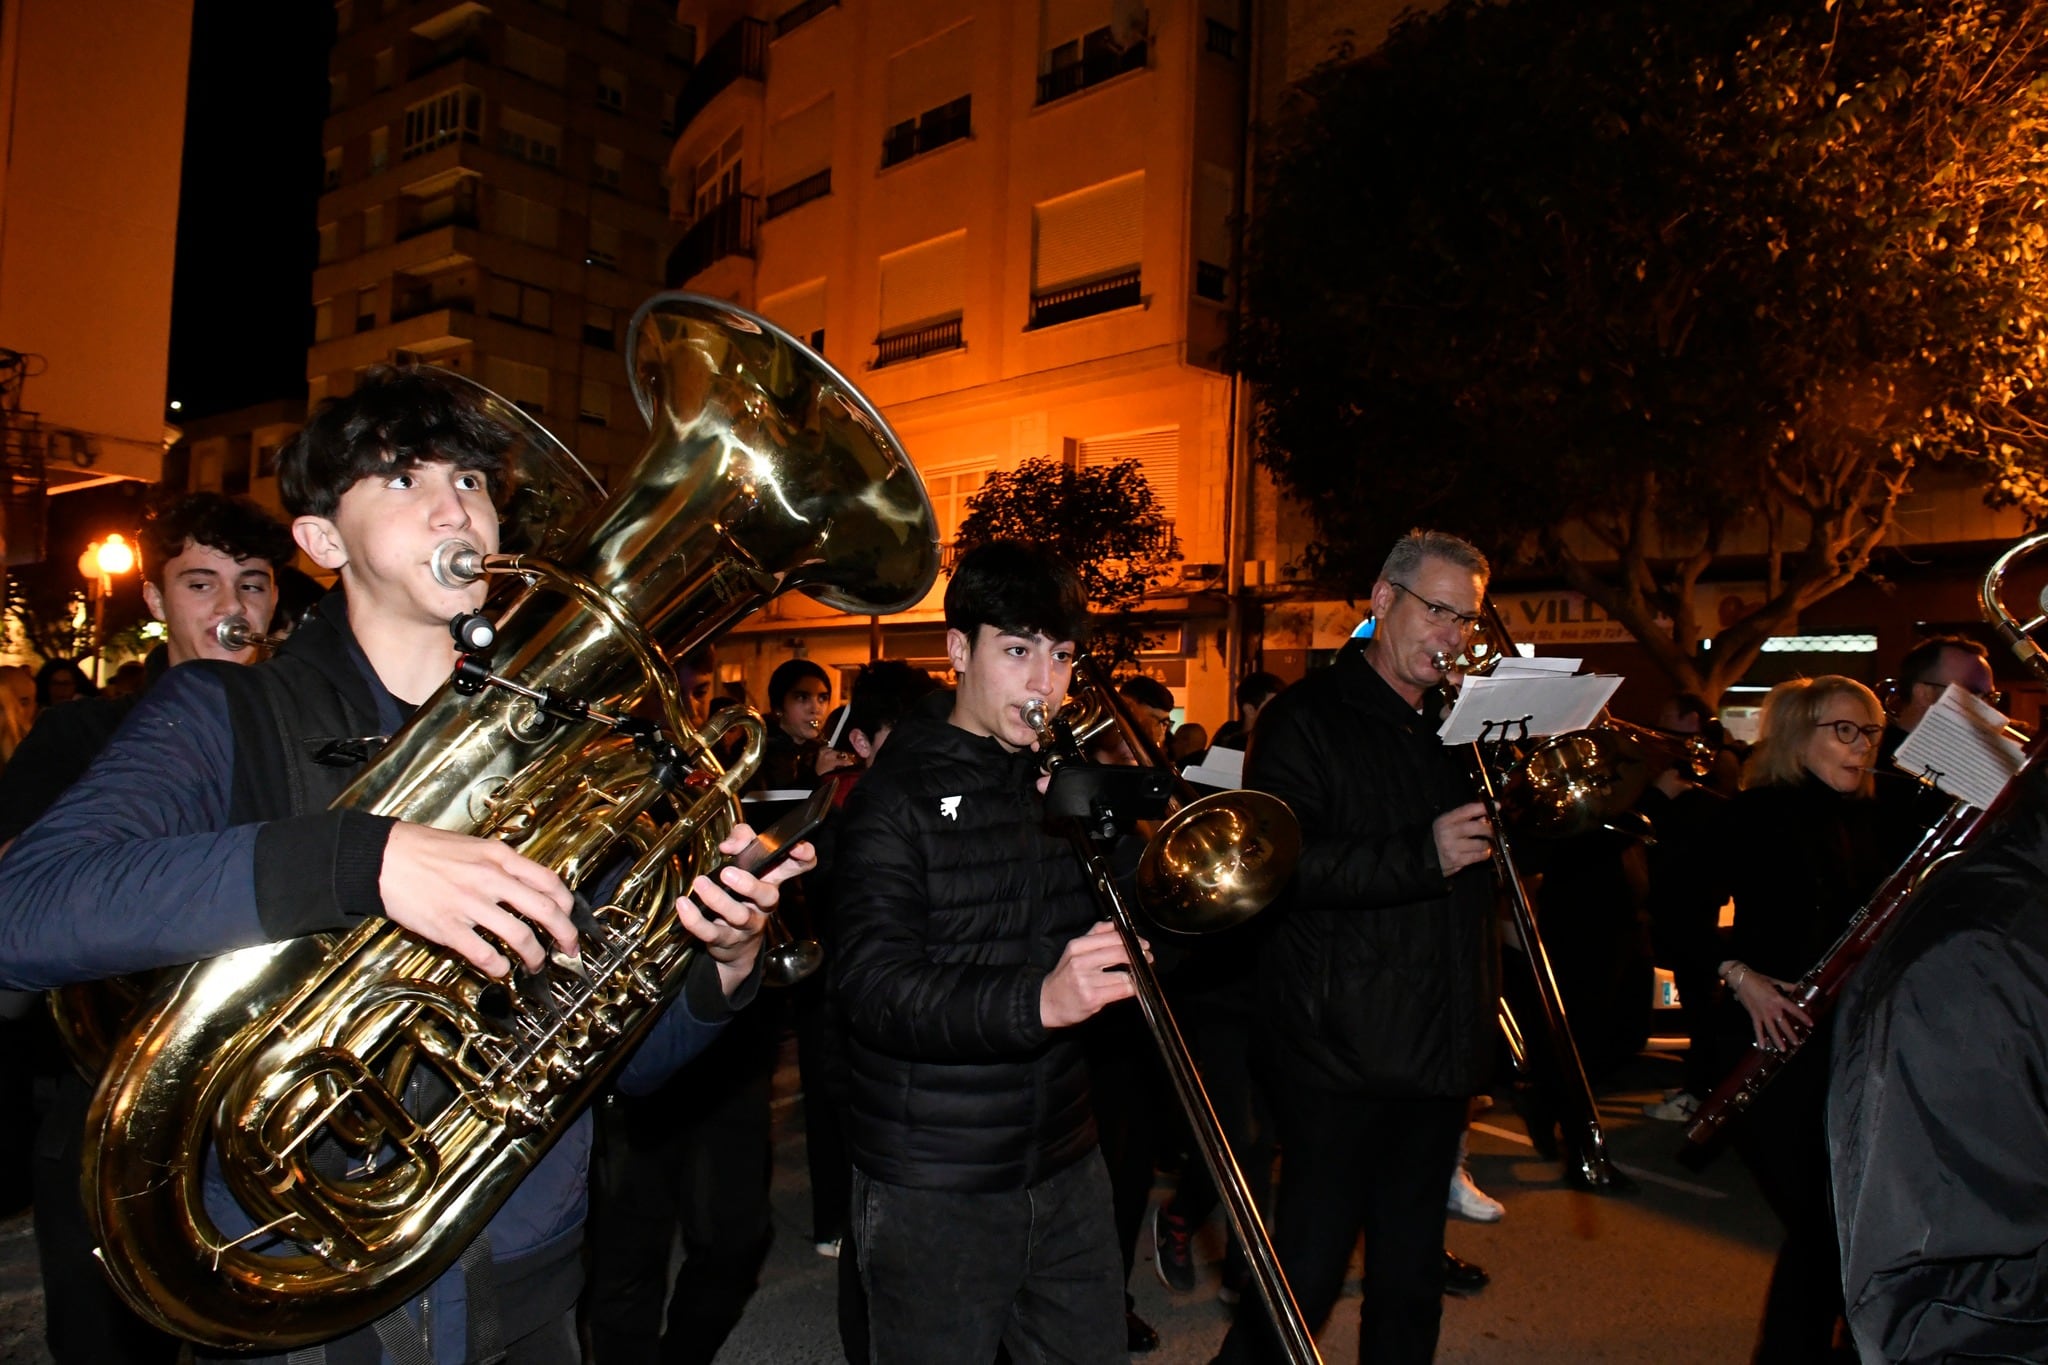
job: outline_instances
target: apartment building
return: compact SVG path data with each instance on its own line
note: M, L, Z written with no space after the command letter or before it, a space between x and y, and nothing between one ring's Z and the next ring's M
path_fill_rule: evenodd
M662 255L671 236L664 169L673 139L675 104L694 54L695 38L656 0L338 0L313 299L316 331L306 362L311 402L351 391L356 375L370 365L407 355L472 376L539 418L602 479L628 465L645 440L623 370L623 331L637 306L660 287Z
M667 261L667 283L750 306L809 341L883 409L922 473L949 543L971 496L990 475L1041 455L1087 465L1136 458L1174 523L1186 562L1145 608L1162 647L1143 662L1198 718L1213 724L1228 715L1223 564L1233 428L1232 380L1219 362L1231 305L1232 230L1245 151L1245 55L1237 0L1154 0L1147 6L1100 0L685 1L680 12L703 46L682 96L667 172L679 238ZM836 616L802 599L777 603L722 644L721 671L758 701L771 667L797 652L844 672L881 651L943 667L942 585L918 608L879 624Z

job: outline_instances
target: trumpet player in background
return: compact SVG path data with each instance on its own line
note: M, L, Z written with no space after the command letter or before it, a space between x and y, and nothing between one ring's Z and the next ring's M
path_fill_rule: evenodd
M297 552L289 531L253 505L202 491L163 504L144 523L139 536L144 604L165 629L164 641L146 658L144 692L174 667L202 658L232 663L253 662L254 654L227 650L214 635L219 622L239 613L259 633L266 631L278 600L278 576ZM171 1361L179 1344L139 1319L110 1288L98 1270L79 1190L83 1132L92 1089L75 1068L59 1064L50 1108L39 1117L31 1173L39 1263L44 1289L46 1341L59 1363ZM85 771L141 697L92 696L45 711L0 778L0 850L44 813ZM26 1093L17 1097L17 1122L27 1127L30 1104ZM10 1033L45 1027L39 1018L7 1028Z
M1445 1194L1456 1166L1470 1096L1484 1090L1492 1061L1499 972L1495 893L1486 813L1456 752L1438 740L1441 657L1458 655L1479 624L1490 566L1475 546L1443 532L1415 530L1394 545L1373 587L1374 635L1274 699L1260 715L1245 785L1284 798L1300 820L1304 844L1295 878L1263 954L1264 1073L1271 1078L1283 1163L1276 1205L1276 1251L1310 1329L1327 1321L1361 1230L1366 1244L1359 1359L1404 1365L1434 1358L1447 1273ZM1226 1362L1278 1359L1262 1309L1247 1297L1218 1358Z
M995 541L963 554L945 593L948 653L959 683L945 717L914 715L898 724L844 808L833 887L838 949L830 964L834 994L846 1017L851 1071L847 1139L854 1167L850 1228L869 1311L872 1359L896 1365L945 1365L992 1360L1003 1342L1017 1360L1119 1365L1127 1360L1119 1251L1077 1025L1135 993L1120 935L1099 914L1072 848L1045 824L1028 704L1056 709L1066 694L1087 605L1074 572L1038 547Z
M500 842L328 805L368 760L369 743L338 751L321 737L389 735L447 680L457 659L448 621L483 604L483 585L445 588L431 571L434 551L452 538L490 552L499 542L493 491L513 436L438 370L375 367L349 396L324 403L280 458L280 485L297 545L341 583L271 660L247 670L202 662L172 670L149 693L82 779L0 859L0 987L39 989L210 958L235 949L384 918L500 977L512 967L493 940L537 971L547 951L576 953L571 894L555 874ZM438 1363L504 1349L510 1362L573 1362L590 1119L579 1117L491 1219L472 1253L430 1285L420 1304L318 1348L332 1362L418 1352ZM681 998L659 1019L621 1076L625 1086L652 1086L706 1044L755 989L758 941L781 881L810 865L801 845L789 862L760 880L734 868L694 881L693 896L678 901L680 921L708 950L693 961ZM721 846L736 853L752 836L739 825ZM215 1168L208 1189L229 1202Z

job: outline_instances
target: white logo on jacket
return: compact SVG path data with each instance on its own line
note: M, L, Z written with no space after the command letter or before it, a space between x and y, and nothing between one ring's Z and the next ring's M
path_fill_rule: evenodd
M944 818L957 821L958 810L962 799L961 795L956 795L941 798L939 805L940 813Z

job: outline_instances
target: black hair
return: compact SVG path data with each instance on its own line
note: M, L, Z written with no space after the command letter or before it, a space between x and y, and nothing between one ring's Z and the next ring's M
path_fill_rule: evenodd
M332 517L345 493L364 477L408 471L425 462L447 461L459 469L483 472L497 495L502 493L504 457L515 438L512 431L487 415L464 382L430 366L373 366L362 374L353 393L321 402L306 426L281 452L278 471L280 495L289 515Z
M771 674L768 686L769 710L779 712L788 693L804 678L813 678L825 685L828 697L830 693L830 679L821 666L807 659L792 659L780 665Z
M889 730L911 714L917 702L941 688L941 684L927 671L903 660L881 659L863 666L856 674L851 687L847 731L858 730L873 740L879 733Z
M716 665L716 656L714 644L708 641L693 649L676 661L678 668L686 668L700 678L710 677L714 673Z
M1716 718L1714 709L1700 695L1690 692L1682 692L1674 695L1669 702L1670 709L1677 718L1682 719L1690 717L1698 720L1702 726Z
M1176 704L1169 688L1158 680L1144 675L1135 675L1122 682L1118 687L1119 694L1125 698L1151 708L1170 712Z
M1245 675L1238 683L1235 690L1235 701L1240 710L1249 707L1262 705L1286 689L1287 684L1275 674L1263 671L1257 671Z
M983 624L1002 632L1025 636L1041 635L1055 642L1085 642L1088 624L1086 595L1074 570L1045 546L1012 540L995 540L977 546L960 557L944 597L946 627L963 632L971 649Z
M35 689L39 708L52 705L50 691L51 680L59 673L69 673L75 680L75 699L96 695L98 689L79 663L69 659L55 658L46 661L35 673Z
M211 548L240 563L254 559L265 561L277 575L293 562L297 547L289 530L254 504L215 492L203 491L182 496L156 507L144 522L139 534L143 578L161 588L164 565L194 544Z
M1962 635L1944 634L1928 637L1912 647L1901 659L1898 676L1905 685L1928 682L1939 664L1943 651L1951 649L1975 656L1989 664L1989 654L1985 646L1977 640Z

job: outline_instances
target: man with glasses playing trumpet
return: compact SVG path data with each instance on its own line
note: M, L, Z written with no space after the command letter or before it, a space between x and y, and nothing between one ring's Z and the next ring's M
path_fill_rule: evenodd
M1245 784L1285 799L1299 819L1304 840L1298 870L1264 954L1265 1072L1272 1077L1283 1163L1277 1206L1276 1251L1310 1328L1322 1326L1335 1302L1361 1228L1367 1245L1358 1357L1381 1363L1431 1360L1438 1337L1445 1270L1445 1201L1472 1095L1484 1087L1493 1055L1498 972L1496 905L1487 815L1457 754L1436 736L1445 671L1438 660L1458 655L1478 626L1490 566L1474 545L1440 531L1414 531L1395 544L1372 590L1374 634L1275 699L1260 717ZM1275 1358L1261 1307L1247 1298L1218 1359L1230 1362Z

